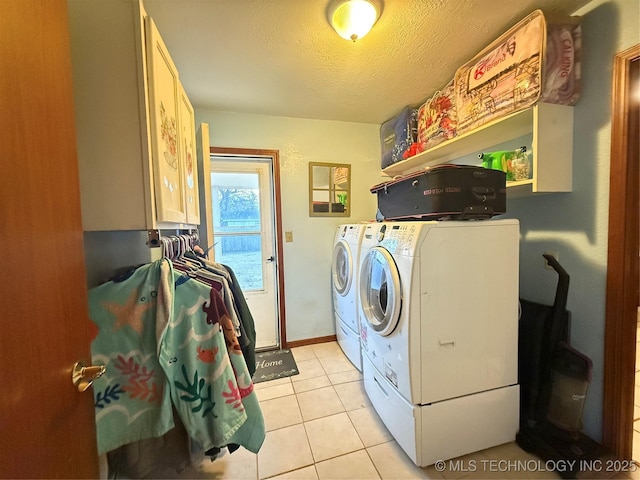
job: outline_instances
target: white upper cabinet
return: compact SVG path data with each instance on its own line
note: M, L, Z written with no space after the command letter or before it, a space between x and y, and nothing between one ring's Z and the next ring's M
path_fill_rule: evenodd
M181 100L182 94L179 87L178 72L152 19L148 16L145 23L146 30L147 65L149 88L149 112L151 131L151 139L157 220L161 222L186 222L185 178L184 178L182 136L183 131L180 125Z
M179 114L181 129L181 147L183 162L183 167L185 182L185 194L187 223L192 224L200 224L200 213L198 178L197 150L195 120L195 112L184 89L179 82Z
M83 226L84 231L145 230L164 228L189 228L199 224L197 181L193 158L195 138L193 109L179 81L179 74L158 31L139 1L69 0L69 26L71 38L72 60Z

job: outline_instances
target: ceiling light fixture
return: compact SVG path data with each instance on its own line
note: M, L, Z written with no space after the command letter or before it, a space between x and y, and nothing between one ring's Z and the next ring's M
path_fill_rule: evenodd
M328 6L327 13L329 22L339 35L345 39L355 41L362 38L369 32L380 16L382 8L382 2L378 0L332 0Z

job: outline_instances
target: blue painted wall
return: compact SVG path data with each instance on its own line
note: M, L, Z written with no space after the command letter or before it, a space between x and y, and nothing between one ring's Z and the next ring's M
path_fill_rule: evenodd
M612 59L615 54L640 42L640 0L593 1L576 14L582 17L582 94L574 112L573 192L515 199L509 199L507 216L519 219L521 223L520 284L521 298L552 305L558 276L554 271L544 269L542 255L546 250L559 252L559 261L571 276L567 308L572 312L571 344L592 359L594 365L593 378L588 394L584 414L584 431L593 438L600 441L602 428L603 370L608 233L608 212L610 160L610 112L612 77Z

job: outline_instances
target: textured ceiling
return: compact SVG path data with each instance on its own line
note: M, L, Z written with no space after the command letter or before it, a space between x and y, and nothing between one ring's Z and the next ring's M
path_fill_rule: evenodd
M419 104L449 81L457 68L531 11L540 8L547 14L572 14L589 0L385 0L381 17L368 35L355 43L340 38L326 21L326 10L329 0L143 0L147 11L156 23L180 73L181 80L195 108L317 119L379 124L398 113L405 105Z

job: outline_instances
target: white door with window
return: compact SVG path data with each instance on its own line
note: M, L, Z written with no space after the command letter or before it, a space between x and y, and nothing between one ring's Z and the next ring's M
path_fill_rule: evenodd
M256 330L256 349L267 349L280 346L278 315L277 263L272 166L270 159L216 156L211 155L211 181L214 253L214 261L229 266L234 271L253 317Z

